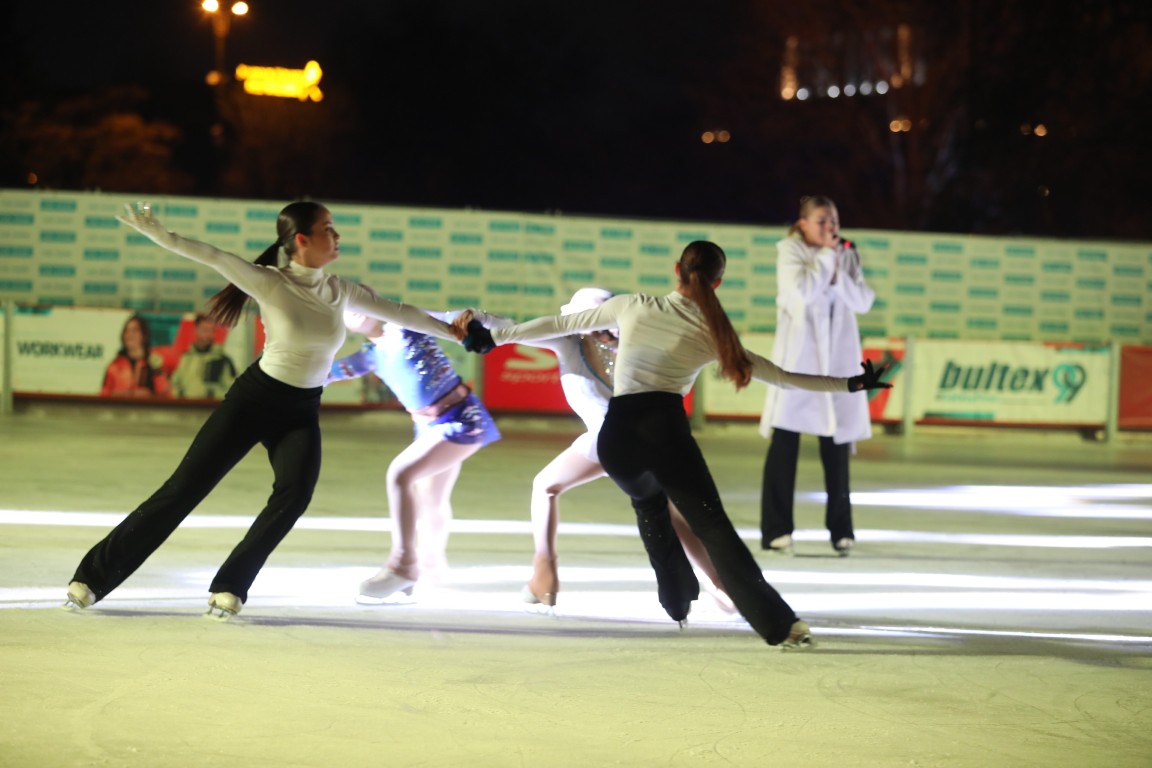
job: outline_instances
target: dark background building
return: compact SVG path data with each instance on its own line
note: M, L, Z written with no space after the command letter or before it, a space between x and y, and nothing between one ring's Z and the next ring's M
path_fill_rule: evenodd
M17 1L4 5L0 186L277 199L312 198L387 204L778 224L794 217L800 195L821 192L838 200L846 226L1073 238L1152 239L1152 192L1152 6L1143 0L1067 0L1063 2L862 0L550 3L527 0L338 0L324 4L279 0L253 0L248 15L233 18L226 37L214 36L212 18L193 0L109 7ZM228 74L239 64L300 68L310 59L323 66L323 100L316 103L245 94L234 80L206 84L219 55Z

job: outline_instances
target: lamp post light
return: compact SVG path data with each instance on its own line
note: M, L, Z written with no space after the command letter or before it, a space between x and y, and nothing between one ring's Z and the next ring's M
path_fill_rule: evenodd
M215 68L207 77L207 82L214 86L222 84L227 78L225 67L225 50L226 40L230 30L232 16L242 16L248 13L249 7L246 2L234 2L226 11L217 0L203 0L201 7L211 15L215 42Z

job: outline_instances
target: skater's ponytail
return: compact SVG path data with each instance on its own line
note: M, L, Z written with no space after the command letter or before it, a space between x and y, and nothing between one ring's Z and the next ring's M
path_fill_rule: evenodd
M277 222L277 240L262 252L254 263L263 266L278 266L281 248L290 260L297 248L295 238L297 234L311 235L315 222L326 208L318 203L302 201L289 204L279 214ZM207 314L218 324L227 327L235 327L249 296L230 282L226 287L210 298L207 304Z
M744 387L751 381L752 364L735 330L715 293L714 284L722 278L726 264L726 255L718 245L707 241L694 241L685 248L679 261L679 278L688 295L701 309L707 321L717 353L721 376L735 383L738 390Z

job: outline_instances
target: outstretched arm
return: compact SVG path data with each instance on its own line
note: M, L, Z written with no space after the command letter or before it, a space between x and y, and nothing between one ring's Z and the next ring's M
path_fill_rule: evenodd
M349 294L347 309L413 330L440 338L459 341L464 336L455 331L452 326L431 316L424 310L415 306L393 301L376 295L367 287L349 283Z
M133 229L162 247L176 254L212 268L245 293L256 298L262 288L275 285L276 281L272 271L252 263L236 255L219 249L209 244L180 236L166 229L155 215L150 205L146 203L125 204L125 212L117 217L120 222Z
M887 370L886 366L874 370L870 361L862 362L864 373L853 377L836 377L796 373L784 370L762 356L749 351L747 353L753 364L752 376L757 380L786 389L799 389L826 392L853 392L872 389L891 388L891 384L881 380Z

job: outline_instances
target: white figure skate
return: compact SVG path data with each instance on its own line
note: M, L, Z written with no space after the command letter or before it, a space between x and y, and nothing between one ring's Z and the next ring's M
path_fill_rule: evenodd
M227 621L239 613L242 607L242 601L234 594L227 592L211 593L208 603L209 609L203 616L220 621Z
M407 602L404 598L411 598L416 581L399 575L385 567L372 577L364 581L360 585L357 602L361 604L377 605L386 603Z
M86 609L96 602L96 597L86 584L77 581L73 581L68 585L66 601L61 608L66 610L77 611Z

